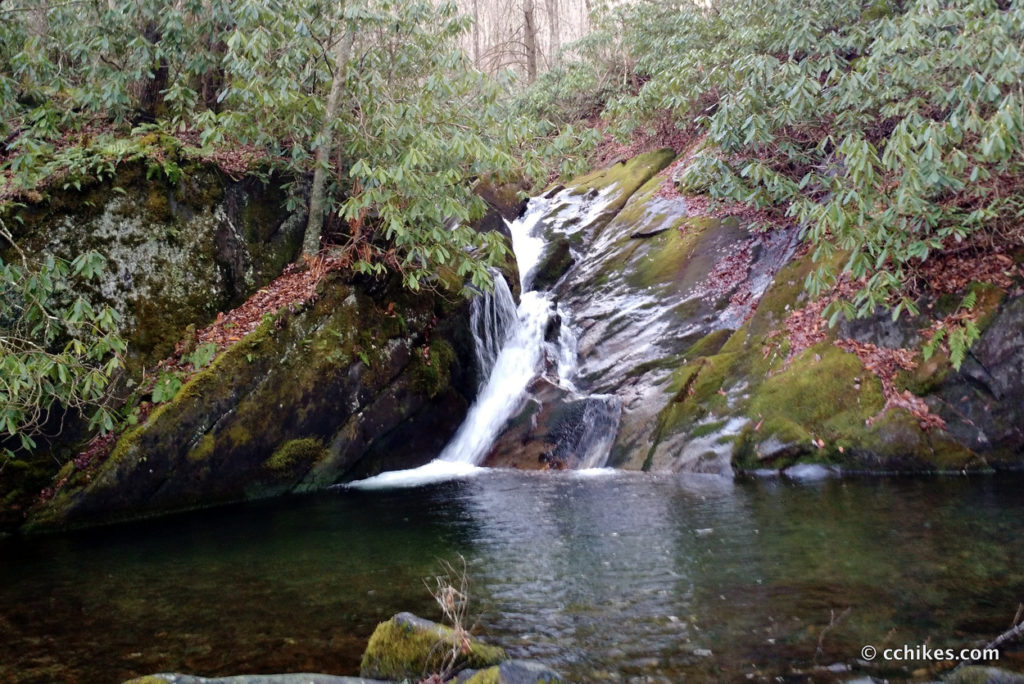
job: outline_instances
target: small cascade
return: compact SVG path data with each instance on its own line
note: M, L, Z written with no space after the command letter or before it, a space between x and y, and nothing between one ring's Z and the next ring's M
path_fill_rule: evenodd
M560 309L552 293L530 290L531 279L545 247L540 224L542 219L552 220L549 212L555 201L566 203L566 197L533 198L522 217L509 225L523 292L517 309L505 279L496 273L494 293L477 296L470 311L476 358L483 382L479 394L455 436L435 461L413 470L384 473L349 485L362 488L409 486L473 473L511 421L529 402L555 401L572 407L572 418L559 425L553 438L557 442L545 458L561 467L596 468L603 467L616 435L621 408L618 399L609 395L580 395L572 381L577 365L576 338L571 329L567 313ZM537 399L530 390L539 384L555 388L554 398ZM568 230L579 223L581 214L568 213L557 220ZM591 213L603 210L599 197L585 208Z
M512 333L517 321L517 308L512 294L505 279L496 271L493 275L494 287L492 293L484 293L474 299L471 304L471 330L473 337L481 388L484 387L496 364L500 351Z

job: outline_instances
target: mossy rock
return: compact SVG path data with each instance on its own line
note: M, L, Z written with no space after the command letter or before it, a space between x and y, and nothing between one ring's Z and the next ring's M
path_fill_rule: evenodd
M533 272L532 279L533 289L543 291L551 289L566 272L576 263L571 250L570 239L565 235L556 235L546 246L544 252Z
M123 316L123 330L131 351L130 369L136 371L165 357L188 324L203 327L220 312L236 306L279 274L297 256L302 236L302 216L289 214L284 208L286 198L280 178L264 182L251 177L233 181L211 165L190 164L173 178L150 171L142 161L120 164L111 178L101 181L91 179L79 189L50 190L43 201L17 208L11 225L16 226L15 240L30 254L52 253L67 260L92 249L106 256L108 265L100 281L83 292L94 304L109 304Z
M456 360L455 350L447 341L440 339L432 342L429 346L429 356L420 353L416 355L412 372L414 385L418 391L430 398L434 398L445 389L450 386L451 378L451 369Z
M504 650L498 647L484 644L478 640L469 638L468 649L456 642L455 632L449 627L425 620L409 613L399 613L387 621L379 624L370 639L361 660L360 675L364 677L383 679L417 681L447 666L455 670L487 668L507 660Z
M597 170L591 173L573 180L569 187L571 193L579 195L593 190L602 191L617 185L617 190L627 195L625 199L642 186L655 174L670 164L675 157L674 151L668 148L658 150L642 154L627 160L621 160L606 168Z
M530 661L516 660L508 660L496 666L481 670L465 670L456 677L447 684L562 684L567 681L557 673L541 664Z
M122 435L108 459L88 472L76 472L52 500L34 509L26 529L80 526L325 487L361 473L419 465L435 457L460 424L472 396L461 393L467 372L448 339L452 330L467 323L437 316L442 295L431 292L411 293L396 278L373 296L336 274L322 283L317 301L267 317L258 328L193 376L172 400L157 407L143 424ZM422 356L423 339L430 330L431 365L427 366Z

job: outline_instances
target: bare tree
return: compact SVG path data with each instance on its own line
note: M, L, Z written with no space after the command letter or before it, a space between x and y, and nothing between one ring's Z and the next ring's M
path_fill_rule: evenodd
M545 0L547 15L549 40L548 51L548 65L554 62L560 49L561 37L560 15L559 0Z
M523 0L523 14L524 20L523 25L527 78L527 83L532 83L536 80L537 74L537 38L536 21L534 0Z

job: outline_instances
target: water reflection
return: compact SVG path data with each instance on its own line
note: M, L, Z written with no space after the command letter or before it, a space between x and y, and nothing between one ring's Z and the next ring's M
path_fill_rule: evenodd
M422 579L438 572L438 560L467 559L479 630L515 655L541 659L581 681L762 678L837 663L854 664L859 647L928 643L937 647L973 645L1005 629L1024 595L1022 524L1024 515L1020 476L963 479L839 480L799 484L780 481L737 483L705 476L490 472L470 479L392 491L343 491L263 505L250 505L61 537L7 541L0 548L0 681L116 681L147 672L181 670L207 675L302 670L354 674L363 645L376 622L404 609L437 618Z

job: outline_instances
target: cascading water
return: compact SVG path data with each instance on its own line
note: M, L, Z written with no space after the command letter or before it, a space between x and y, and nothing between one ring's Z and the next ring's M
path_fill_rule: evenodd
M576 368L576 340L552 294L529 289L534 271L543 253L545 241L538 233L538 225L547 213L558 196L549 199L539 198L532 199L524 215L509 225L523 292L518 308L504 279L496 273L494 292L477 297L472 304L471 321L477 363L483 382L478 396L456 434L437 459L419 468L385 473L349 485L362 488L409 486L474 472L510 419L528 399L527 386L540 376L568 392L576 392L571 380ZM613 397L600 396L584 411L578 425L573 426L570 449L577 455L580 466L586 468L601 467L606 458L617 427L618 403ZM564 222L570 225L580 221L577 216ZM592 201L587 214L595 212ZM550 332L557 327L558 335Z

